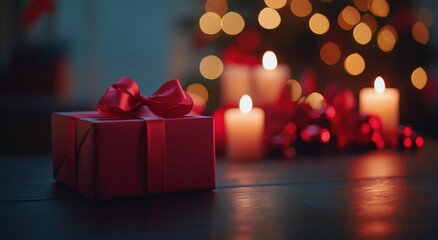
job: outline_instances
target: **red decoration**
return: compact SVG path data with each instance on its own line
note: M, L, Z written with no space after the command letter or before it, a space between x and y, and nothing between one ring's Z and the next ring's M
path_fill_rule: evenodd
M99 103L99 109L103 114L95 112L85 112L53 113L52 118L52 150L54 178L77 192L90 199L97 200L159 193L208 189L215 188L215 158L213 132L213 118L203 116L182 116L183 112L190 111L191 107L184 91L180 90L179 81L171 81L165 84L154 94L148 98L141 95L136 84L132 79L122 78L107 91Z

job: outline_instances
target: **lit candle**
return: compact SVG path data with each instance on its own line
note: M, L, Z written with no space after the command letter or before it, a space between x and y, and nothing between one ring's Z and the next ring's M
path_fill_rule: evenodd
M239 109L235 108L229 109L225 112L226 144L226 151L228 158L239 160L249 160L260 159L263 155L264 151L263 146L264 113L264 111L260 108L252 108L252 100L247 94L241 97L239 105Z
M374 88L365 88L360 90L359 101L360 113L369 115L373 115L377 116L381 119L382 123L382 132L383 138L387 144L394 147L397 146L397 133L399 122L399 91L394 88L385 88L385 83L382 77L376 77L374 84Z
M250 67L245 65L239 64L228 64L224 66L224 70L222 74L220 82L221 88L221 92L222 104L229 104L237 106L242 95L249 94L250 82Z
M277 59L275 53L268 51L264 53L262 61L262 65L256 66L254 70L254 87L253 91L254 99L255 104L260 105L265 105L274 103L278 100L283 89L290 77L290 68L283 64L277 65Z

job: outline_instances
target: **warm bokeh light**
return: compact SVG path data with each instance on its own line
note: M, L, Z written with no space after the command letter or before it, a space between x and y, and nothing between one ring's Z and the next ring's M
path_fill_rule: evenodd
M361 55L357 53L354 53L350 55L344 60L344 68L348 74L355 76L356 76L362 73L365 69L365 62Z
M378 46L381 50L385 52L389 52L393 50L398 39L398 35L396 31L393 27L387 25L383 27L382 27L378 33L377 38L377 42Z
M281 18L279 14L275 9L269 8L268 7L261 10L258 16L258 21L261 26L266 29L273 29L279 26L280 22L281 22Z
M199 83L193 83L188 86L186 90L189 94L195 94L201 97L204 101L205 102L207 102L209 97L208 91L205 86Z
M214 55L210 55L203 58L200 63L199 68L201 75L205 78L211 80L217 79L222 73L223 71L223 64L220 58Z
M314 13L316 14L313 14L309 21L309 26L312 32L313 32L316 34L321 35L325 33L329 30L330 25L329 21L325 15L318 13Z
M346 6L341 12L341 16L345 23L351 26L358 24L361 18L360 14L357 9L351 6Z
M368 0L368 8L373 15L379 17L385 17L389 14L390 8L390 7L387 1L385 0Z
M418 18L420 22L424 23L429 28L433 26L434 22L434 16L432 12L429 8L425 7L421 7L423 8L420 8L417 14L417 18Z
M278 9L284 7L286 5L287 1L288 0L264 0L264 1L266 5L267 6L274 9Z
M370 42L372 37L372 32L368 25L364 23L359 23L354 27L353 34L355 41L362 45L364 45Z
M368 13L365 13L362 17L361 21L366 24L367 24L370 29L371 29L372 33L374 33L376 32L378 28L378 24L376 18L372 15Z
M411 81L415 88L420 89L420 90L424 88L427 82L427 74L425 70L421 67L418 67L412 72L411 77Z
M422 23L420 22L416 22L412 28L412 35L413 37L418 43L423 44L427 44L427 43L429 40L429 31L427 27Z
M324 102L325 100L323 96L320 93L316 92L312 92L312 93L308 95L305 101L305 103L310 104L308 105L314 109L320 109L324 106Z
M288 83L291 87L291 93L292 101L298 101L300 98L302 93L302 89L300 84L297 80L291 79L292 80L288 80Z
M341 52L338 46L338 45L333 42L328 42L321 47L320 54L321 60L325 63L329 65L333 65L337 63L340 60L341 56Z
M290 8L293 14L299 17L305 17L309 15L312 11L312 5L310 1L308 0L292 0L291 3Z
M221 16L225 14L227 12L228 8L228 4L226 0L207 0L205 4L205 12L212 12L216 13Z
M353 3L356 8L363 12L364 12L368 11L367 0L353 0Z
M266 51L263 56L262 61L263 67L267 70L272 70L276 69L277 65L277 58L274 52L270 51Z
M241 15L235 12L227 12L222 18L222 30L227 34L232 35L236 35L240 33L244 28L245 24L244 20Z
M202 32L206 34L213 35L217 33L221 30L221 17L216 13L212 12L208 12L204 14L203 14L200 19L199 21L199 25Z
M379 76L375 79L374 84L374 88L376 92L381 94L382 93L385 91L385 83L382 77L380 76Z
M347 23L344 19L342 14L342 10L338 15L337 21L340 28L347 31L353 28L353 26Z
M250 96L245 94L245 95L242 96L239 103L239 108L241 112L246 113L250 112L252 108L252 100Z

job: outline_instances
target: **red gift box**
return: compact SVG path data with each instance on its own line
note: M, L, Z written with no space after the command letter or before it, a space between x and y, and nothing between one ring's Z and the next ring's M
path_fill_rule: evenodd
M56 180L89 199L96 200L174 192L198 190L206 190L215 188L215 155L212 117L202 116L161 117L154 115L146 117L142 115L138 117L120 116L113 116L109 114L102 114L101 103L99 103L99 112L68 112L52 114L52 147L53 173Z

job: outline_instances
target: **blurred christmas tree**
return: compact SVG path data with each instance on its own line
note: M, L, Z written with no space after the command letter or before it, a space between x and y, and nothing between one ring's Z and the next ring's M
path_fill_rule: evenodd
M427 128L429 133L438 131L428 123L436 118L437 111L433 109L432 102L437 102L436 93L436 81L431 70L435 54L435 46L430 43L430 30L434 23L434 6L424 7L417 1L357 0L346 1L272 0L258 1L244 0L240 1L209 0L201 2L205 7L194 30L194 44L208 54L200 62L200 73L192 78L198 84L189 86L189 92L200 95L207 103L207 113L220 106L220 77L225 64L234 63L253 65L261 63L261 55L269 49L277 54L278 62L290 65L292 77L301 83L302 93L304 97L314 91L319 92L325 95L330 86L338 85L351 89L356 96L361 88L370 87L377 76L382 76L390 87L397 87L401 92L400 113L401 122L413 124L423 131Z

